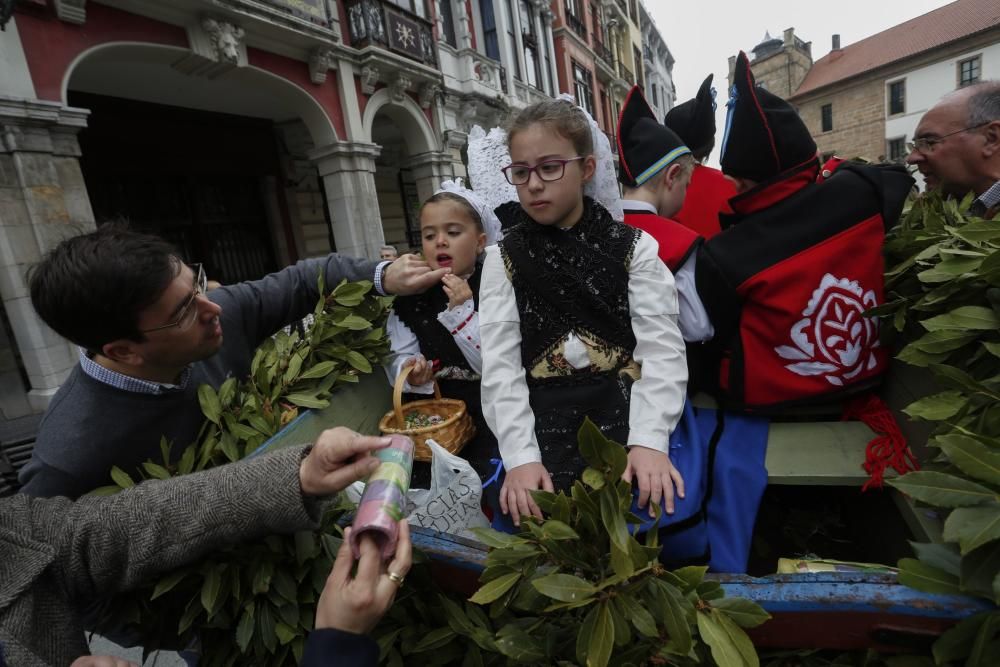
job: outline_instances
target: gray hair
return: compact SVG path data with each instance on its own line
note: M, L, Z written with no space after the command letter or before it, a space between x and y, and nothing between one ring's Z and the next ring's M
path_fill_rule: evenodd
M969 86L970 94L967 109L967 125L972 128L994 121L1000 120L1000 81L994 80L987 80Z
M384 245L379 248L379 252L386 250L392 251L398 253L398 249L393 245Z

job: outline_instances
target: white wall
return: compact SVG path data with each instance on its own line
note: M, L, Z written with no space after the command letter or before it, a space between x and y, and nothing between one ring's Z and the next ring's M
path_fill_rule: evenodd
M954 57L916 69L886 80L885 93L886 115L886 155L888 159L888 140L901 137L908 141L912 141L917 126L922 116L944 95L956 89L958 80L958 62L979 55L981 59L981 79L1000 79L1000 42L990 46L966 52ZM905 113L888 116L888 96L889 84L905 78L906 85ZM922 187L922 178L916 173L918 184Z

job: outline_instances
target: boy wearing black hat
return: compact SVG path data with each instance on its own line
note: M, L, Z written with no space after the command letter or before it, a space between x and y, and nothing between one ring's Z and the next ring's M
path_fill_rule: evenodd
M713 329L695 288L695 251L701 239L696 233L670 219L683 205L694 162L689 150L675 133L658 122L638 86L634 86L627 96L620 113L617 138L620 166L619 179L623 186L623 206L626 223L649 233L659 243L659 257L674 275L679 297L679 326L686 342L702 341L711 338Z
M671 218L708 239L721 231L719 213L732 213L727 201L737 194L733 182L726 178L721 171L702 164L710 155L715 145L715 131L716 89L711 86L713 75L711 74L704 80L695 97L671 109L664 118L664 124L676 133L690 149L695 162L683 207Z
M709 373L704 378L729 405L757 411L794 404L828 401L873 386L887 367L888 354L879 344L877 319L864 314L884 301L882 245L886 228L897 221L912 180L903 168L870 166L846 162L821 182L816 146L797 112L786 101L756 86L746 55L740 52L736 65L722 147L721 170L735 181L740 194L729 201L734 213L722 222L727 231L705 242L697 263L697 285L716 330Z

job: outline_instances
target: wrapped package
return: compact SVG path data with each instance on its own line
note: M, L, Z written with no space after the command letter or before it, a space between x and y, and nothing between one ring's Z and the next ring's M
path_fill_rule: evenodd
M409 489L414 455L414 443L409 437L393 434L390 445L374 453L381 463L367 481L359 503L350 538L351 549L355 558L360 558L360 538L364 533L374 537L384 558L389 559L394 555L398 536L398 522L403 518L406 505L406 496Z

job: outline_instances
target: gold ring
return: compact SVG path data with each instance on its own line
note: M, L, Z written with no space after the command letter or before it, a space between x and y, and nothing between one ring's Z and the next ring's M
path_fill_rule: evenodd
M399 586L403 586L405 580L404 576L391 571L387 573L388 578Z

